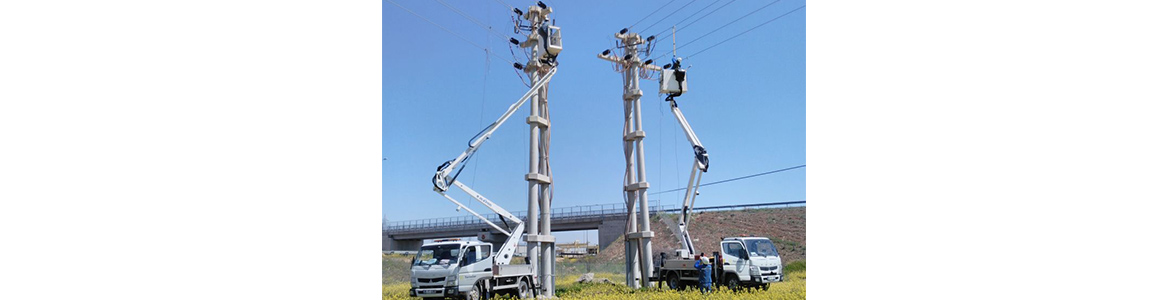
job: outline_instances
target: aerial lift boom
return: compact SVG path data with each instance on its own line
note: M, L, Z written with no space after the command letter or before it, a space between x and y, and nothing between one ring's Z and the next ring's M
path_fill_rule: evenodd
M666 101L671 103L671 111L681 126L693 148L695 157L678 222L678 237L683 249L678 249L676 258L663 260L660 267L656 268L655 278L673 289L681 289L688 285L698 284L700 275L694 266L699 258L687 228L703 174L708 170L709 160L707 152L676 103L675 98L687 91L686 71L680 68L681 60L676 57L671 64L663 65L660 80L660 93L667 94ZM770 283L777 282L783 278L780 272L781 260L776 253L774 245L768 238L754 237L742 237L726 238L719 242L722 248L711 250L712 263L711 279L713 284L737 290L744 286L761 287L766 290Z
M697 253L687 229L690 214L695 198L699 194L698 189L703 173L707 172L709 160L707 152L679 108L674 98L686 92L686 70L680 69L681 59L675 58L673 63L664 67L661 79L661 87L660 91L668 94L666 101L670 103L672 112L682 128L693 148L695 157L678 222L678 229L680 233L678 237L683 248L677 256L688 257Z
M557 70L554 66L548 74L538 80L520 99L510 106L504 114L469 141L468 148L455 158L440 165L437 170L432 180L435 191L459 207L466 210L496 230L508 236L507 240L495 256L495 265L509 265L511 255L516 249L526 226L520 219L456 179L466 165L464 164L495 131L520 107L530 98L534 96L542 87L546 85ZM501 228L485 217L472 210L450 196L446 193L452 184L457 187L497 214L503 219L517 224L515 228L508 230Z
M466 149L456 157L439 165L432 179L434 190L460 209L464 209L484 222L493 230L506 235L506 239L501 246L486 232L478 234L481 242L439 242L431 247L459 247L458 266L445 265L438 269L414 266L411 270L412 285L410 296L477 299L488 298L499 292L513 293L521 298L528 298L535 292L551 298L555 289L553 270L553 255L555 238L551 233L548 208L551 201L551 174L548 165L548 84L557 71L556 57L562 49L560 28L550 24L552 9L539 0L525 12L513 7L514 32L519 34L521 30L530 32L524 42L511 38L510 43L530 51L528 64L512 63L516 69L524 70L531 82L530 89L497 119L471 138ZM530 99L532 112L527 121L531 133L529 157L531 170L525 177L529 187L529 210L527 220L522 220L461 182L456 180L470 159L494 132ZM499 216L498 224L462 204L446 193L453 186L463 191ZM523 264L510 264L521 238L526 236L529 242L526 260ZM489 261L482 255L489 251L483 247L489 247L494 253ZM527 20L530 25L522 25L521 20Z

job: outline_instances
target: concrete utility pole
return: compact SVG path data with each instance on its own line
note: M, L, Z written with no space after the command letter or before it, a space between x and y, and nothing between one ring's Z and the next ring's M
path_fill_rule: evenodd
M553 297L555 289L554 250L556 238L552 235L550 216L552 191L551 186L552 181L549 160L550 124L548 106L548 86L544 85L533 98L531 104L531 114L526 120L530 127L529 171L524 178L528 182L527 243L527 256L538 277L539 294L546 297ZM534 85L548 74L556 65L556 55L561 51L561 39L559 27L551 26L549 15L553 10L540 1L523 12L518 9L514 11L520 18L528 21L529 25L522 25L517 20L516 29L530 31L527 39L522 43L511 41L523 48L530 48L530 59L525 66L515 65L526 72Z
M610 49L603 52L597 57L617 64L618 72L622 74L624 86L623 93L625 112L624 130L623 134L626 163L624 193L625 191L628 217L626 239L626 263L627 285L632 288L648 287L651 274L652 261L652 249L651 240L653 233L650 229L649 211L647 195L648 184L645 174L645 163L642 139L647 135L642 129L640 99L643 94L639 86L639 79L651 79L646 70L661 71L659 67L653 65L652 59L644 62L639 59L639 46L653 41L653 36L645 39L627 29L623 29L614 35L618 41L617 50L623 53L611 53Z

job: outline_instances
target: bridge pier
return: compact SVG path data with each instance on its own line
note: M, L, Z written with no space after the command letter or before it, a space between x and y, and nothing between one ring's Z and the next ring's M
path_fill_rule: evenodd
M384 232L382 235L382 251L418 251L422 244L423 239L395 239L390 237Z
M599 251L605 249L620 238L625 235L626 227L626 221L623 219L609 219L601 221L598 227L598 237Z

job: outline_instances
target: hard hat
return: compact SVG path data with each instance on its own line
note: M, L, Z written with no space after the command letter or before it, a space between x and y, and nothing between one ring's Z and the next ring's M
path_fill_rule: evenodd
M702 264L707 265L705 264L710 264L709 259L708 257L701 257L700 260Z

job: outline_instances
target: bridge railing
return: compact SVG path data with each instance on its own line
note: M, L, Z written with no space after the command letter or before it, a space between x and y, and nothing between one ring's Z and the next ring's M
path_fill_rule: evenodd
M439 230L477 229L486 227L481 220L473 216L464 216L401 221L388 224L386 231L397 234ZM552 210L550 218L553 222L582 221L597 220L627 214L625 204L616 203L555 208ZM805 200L797 201L777 202L733 205L702 207L695 208L695 212L704 211L733 210L767 207L782 207L805 206ZM666 213L678 213L681 209L676 205L662 206L659 200L649 201L651 214ZM526 223L527 219L526 212L511 212ZM503 227L503 221L496 221L496 225Z
M393 232L410 232L439 229L480 228L486 225L479 218L470 215L462 216L413 220L401 221L389 223L385 230ZM627 212L625 204L615 203L553 208L550 217L554 222L575 219L585 220L594 219L599 219L616 215L625 215ZM651 213L672 209L678 210L676 206L662 206L659 201L649 201L649 206ZM526 211L511 212L526 223L527 217ZM495 221L496 225L503 225L501 221ZM485 215L490 220L493 216Z

